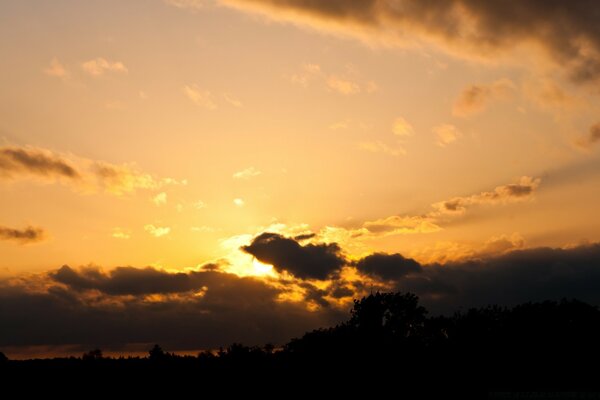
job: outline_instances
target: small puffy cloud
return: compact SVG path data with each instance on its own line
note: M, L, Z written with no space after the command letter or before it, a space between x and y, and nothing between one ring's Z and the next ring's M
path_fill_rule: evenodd
M91 76L98 77L110 72L121 73L126 73L129 71L126 67L122 62L114 61L112 62L100 57L82 63L82 69Z
M405 119L401 117L397 117L393 123L392 127L392 131L394 135L401 137L406 137L410 136L414 134L414 131L412 125L405 120Z
M261 171L260 171L254 167L250 167L243 170L234 173L232 176L235 179L249 179L257 176L261 174Z
M279 272L285 271L297 277L304 279L325 279L333 273L341 269L345 262L338 245L334 243L328 244L309 244L302 246L295 240L276 233L263 233L253 239L249 245L242 246L242 250L255 257L261 262L272 265Z
M350 95L360 93L361 91L360 85L357 83L347 79L343 79L339 77L332 75L327 80L327 86L332 90L344 95Z
M196 209L202 209L207 207L206 203L201 200L197 200L193 205Z
M441 147L444 147L456 141L462 137L462 133L458 128L453 125L449 124L444 124L436 126L432 129L436 137L436 144Z
M11 241L15 242L19 244L27 244L39 242L45 239L46 235L45 231L40 228L29 226L23 229L18 229L0 226L0 240L7 241Z
M243 207L245 205L245 201L243 199L239 198L235 198L233 201L233 204L238 207Z
M57 58L53 58L51 61L49 66L42 71L49 76L56 77L62 79L67 79L70 75L69 71L66 68Z
M171 232L171 228L169 227L164 227L156 226L152 224L148 224L144 226L144 229L151 235L158 238L167 235Z
M118 227L117 227L113 229L111 236L112 237L116 239L130 239L131 237L131 232Z
M480 112L484 110L490 102L507 98L515 89L514 83L508 79L502 79L490 84L486 84L472 85L464 89L455 102L453 108L453 115L461 117L466 117Z
M213 110L217 109L217 105L210 91L201 89L196 85L187 85L183 87L183 92L187 98L197 105L201 107L205 108L209 110Z
M167 193L165 192L161 192L152 198L152 202L157 206L163 205L167 203Z

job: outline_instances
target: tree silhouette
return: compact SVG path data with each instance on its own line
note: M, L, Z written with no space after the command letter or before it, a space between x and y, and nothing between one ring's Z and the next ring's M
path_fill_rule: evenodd
M95 349L90 351L83 354L82 356L82 360L86 361L90 361L99 360L103 359L103 355L102 350L98 349Z

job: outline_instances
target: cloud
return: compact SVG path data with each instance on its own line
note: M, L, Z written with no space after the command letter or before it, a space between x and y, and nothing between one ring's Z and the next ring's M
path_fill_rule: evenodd
M337 244L309 244L302 246L296 240L274 233L262 233L253 239L250 245L242 246L242 250L255 257L261 262L272 265L279 272L285 271L297 277L304 279L325 279L333 273L337 271L344 265L345 261Z
M487 85L486 84L472 85L464 89L455 102L453 108L453 115L461 117L466 117L480 112L484 110L490 102L507 98L516 87L509 79L502 79Z
M165 4L176 7L176 8L185 9L196 11L201 9L206 6L206 0L163 0Z
M355 265L357 270L362 273L383 280L396 280L408 274L421 272L421 266L414 259L406 258L399 254L374 253L359 260Z
M167 203L167 193L165 192L161 192L152 198L152 202L157 206L163 205Z
M233 204L238 207L243 207L245 205L245 201L243 199L239 198L235 198L233 201Z
M207 207L206 203L201 200L197 200L193 205L196 209L202 209Z
M420 270L416 269L411 273L396 277L393 286L394 290L408 291L418 295L426 307L435 312L452 312L460 308L477 307L491 304L510 305L531 301L556 300L563 298L574 298L594 304L600 304L600 244L594 244L569 249L551 248L539 248L511 251L500 255L443 264L422 265Z
M483 192L469 196L461 197L455 197L451 199L433 204L432 207L438 211L430 214L433 216L444 214L460 214L465 213L466 209L474 205L497 204L502 204L527 200L531 198L540 183L540 179L535 179L530 177L524 176L516 183L499 186L492 191Z
M588 148L599 142L600 142L600 122L595 124L590 127L587 135L579 139L576 143L580 146L584 148ZM1 169L1 164L0 167Z
M223 99L228 103L234 106L235 107L239 108L243 107L243 103L242 102L231 95L226 93L223 94Z
M171 227L164 227L156 226L152 224L148 224L144 226L144 228L149 234L157 238L160 237L168 235L171 231Z
M402 234L425 233L430 233L438 231L442 229L435 222L434 218L425 216L391 216L389 217L363 223L363 226L369 232L375 234Z
M123 73L129 72L125 65L121 62L112 62L100 57L82 63L82 69L91 76L98 77L110 72Z
M364 240L393 235L429 234L441 231L448 222L464 215L471 207L482 206L491 206L530 201L534 198L535 192L540 184L541 179L524 176L514 183L498 186L491 191L486 191L467 196L454 197L448 200L438 202L431 204L431 210L425 213L416 215L394 215L373 220L364 221L360 225L348 228L338 227L326 227L320 230L317 235L322 241L341 243L346 249L351 247L356 250L355 254L364 254L366 249L363 244Z
M332 90L344 95L350 95L360 93L361 91L360 85L355 82L332 75L327 80L327 86Z
M114 228L112 233L111 236L112 237L116 239L130 239L131 237L131 232L124 230L118 227L117 227L115 228Z
M249 179L257 176L261 174L261 171L260 171L253 167L250 167L243 170L234 173L232 176L235 179Z
M414 135L414 130L411 124L407 122L404 118L398 116L393 123L392 127L392 131L394 135L401 137L406 137Z
M325 72L320 65L312 63L307 63L302 66L300 71L289 76L288 79L293 83L304 87L308 86L310 82L316 81L323 85L330 90L339 94L346 95L355 95L363 92L368 93L372 93L377 91L378 87L376 83L372 81L365 81L360 78L356 70L351 66L347 66L347 71L343 74L330 74Z
M80 180L82 177L70 161L45 149L33 148L28 147L2 146L0 149L0 175L11 178L17 175L25 174L49 177L64 178L70 180Z
M49 76L56 77L62 79L66 79L70 76L69 72L63 64L61 64L57 58L53 58L51 61L49 66L42 71Z
M201 89L196 85L191 85L193 86L185 85L183 89L184 94L194 103L199 106L205 108L209 110L213 110L217 109L217 104L216 104L210 91Z
M28 146L23 147L13 146L0 146L0 178L7 180L16 180L28 178L35 178L50 182L59 181L70 185L79 190L86 192L100 190L116 195L134 192L138 189L157 189L166 185L185 185L188 181L169 178L156 178L149 174L141 172L134 164L127 164L117 165L101 161L97 161L69 155L61 154L45 149Z
M259 345L269 342L280 344L308 330L341 322L347 313L331 309L310 313L302 302L280 301L284 289L274 287L262 280L228 274L213 268L204 268L194 271L171 273L151 268L122 267L106 272L98 268L84 268L76 269L65 266L47 274L0 282L0 319L6 329L0 330L0 346L26 346L36 344L52 345L75 344L83 346L102 346L103 351L115 346L123 350L136 343L159 343L168 350L212 349L235 342L251 345Z
M439 147L444 147L456 141L462 137L462 132L457 128L453 125L449 124L443 124L436 126L432 129L437 138L436 143Z
M27 244L39 242L46 238L46 234L44 230L40 228L29 226L23 229L19 229L9 228L4 226L0 226L0 240L11 241L17 242L19 244Z
M188 184L186 180L177 180L170 178L157 178L141 171L133 164L127 164L117 165L99 161L96 161L92 163L91 172L96 181L95 185L103 189L105 192L117 195L134 192L139 189L158 189L166 185L183 185Z
M383 153L395 157L406 154L406 150L399 144L395 146L391 146L381 141L377 140L375 141L361 142L357 144L360 149L374 153Z
M545 63L561 70L571 80L578 83L597 82L600 77L600 32L597 28L597 4L592 0L541 2L534 0L491 1L459 0L436 2L427 2L372 0L360 1L335 0L324 2L306 0L221 0L221 3L244 11L257 12L274 19L312 27L321 30L354 37L367 42L408 47L432 45L455 56L471 60L492 61L508 61L535 68L530 59L543 59ZM543 57L522 57L533 53Z

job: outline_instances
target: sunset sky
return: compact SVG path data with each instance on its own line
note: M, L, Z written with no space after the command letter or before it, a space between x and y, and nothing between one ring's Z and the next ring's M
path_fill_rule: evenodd
M0 255L0 316L6 325L0 339L8 354L40 354L53 346L101 345L116 348L159 341L176 350L207 348L235 340L254 342L281 341L307 330L339 321L354 299L374 289L413 290L440 311L492 301L534 300L541 296L592 297L598 287L590 283L590 266L600 260L600 114L600 7L596 1L381 1L238 0L0 1ZM60 316L54 322L42 321L35 314ZM103 323L100 313L116 315ZM97 326L110 332L98 337Z

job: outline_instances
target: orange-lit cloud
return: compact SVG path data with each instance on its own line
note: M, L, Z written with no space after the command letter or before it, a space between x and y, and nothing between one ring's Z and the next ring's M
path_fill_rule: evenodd
M436 144L441 147L444 147L451 144L455 142L462 137L462 132L455 126L451 124L443 124L435 126L432 130L436 137Z
M94 77L98 77L110 72L121 73L127 73L128 71L127 67L123 63L119 61L109 61L102 57L98 57L98 58L83 62L81 66L84 71L90 75Z
M216 104L210 91L201 89L196 85L187 85L183 87L183 92L187 98L197 105L201 107L205 108L209 110L213 110L217 109L217 104Z
M463 90L455 102L453 108L453 114L456 116L465 117L482 111L487 107L490 102L499 100L506 99L515 88L515 86L510 80L504 79L488 85L484 84L472 85Z
M241 179L246 180L260 175L262 171L260 171L254 167L249 167L247 168L236 172L231 176L235 179Z
M171 231L171 227L161 226L156 226L152 224L148 224L144 226L144 228L149 234L157 238L168 235Z
M25 178L33 178L51 182L56 181L67 183L80 190L85 191L103 190L108 193L119 195L132 192L138 189L157 189L165 185L186 184L185 180L178 181L171 178L156 178L140 171L132 164L117 165L101 161L96 161L70 155L57 153L49 150L35 147L0 146L0 178L7 180L17 180Z
M57 58L53 58L51 61L49 66L43 70L46 75L63 79L67 79L70 75L69 71L66 68Z

